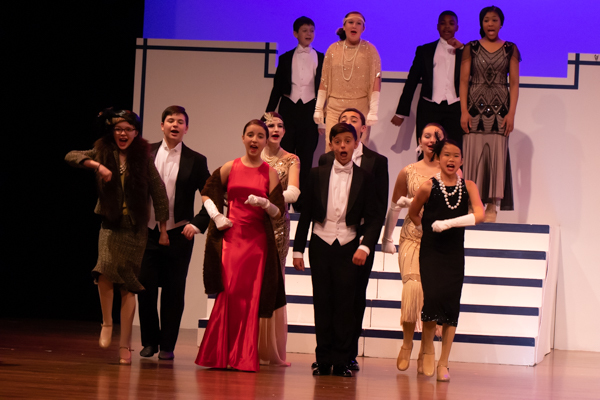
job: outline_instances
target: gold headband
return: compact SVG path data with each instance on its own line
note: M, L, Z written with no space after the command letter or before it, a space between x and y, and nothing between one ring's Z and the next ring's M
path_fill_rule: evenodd
M266 124L271 124L273 121L273 115L271 113L267 112L265 112L263 116L265 119Z

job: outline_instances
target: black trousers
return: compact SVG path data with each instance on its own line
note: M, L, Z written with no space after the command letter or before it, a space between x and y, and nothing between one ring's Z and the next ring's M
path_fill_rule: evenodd
M301 193L299 199L293 206L296 211L301 211L303 198L302 193L305 193L306 186L311 168L312 168L314 153L318 143L318 125L314 124L313 116L316 103L316 99L304 104L301 99L297 103L293 103L288 97L283 96L280 102L279 109L279 113L283 118L286 132L281 142L281 147L288 152L296 154L300 159L301 164L300 169L300 187Z
M357 290L359 271L359 266L352 263L352 258L359 244L358 237L342 247L337 240L331 246L317 236L313 234L309 246L309 256L312 279L315 328L317 343L316 352L316 359L319 364L345 366L349 363L352 355L353 340L356 323L355 316L354 298Z
M374 263L374 252L371 252L363 266L356 266L358 269L358 273L354 303L355 321L351 351L351 360L355 360L358 354L358 342L362 333L362 327L365 309L366 307L366 292L369 281L370 274Z
M422 134L424 127L428 124L433 122L438 123L443 126L447 133L449 138L457 142L462 150L462 141L463 131L460 124L461 112L460 101L449 105L446 100L438 104L420 98L417 108L416 125L416 133L417 143Z
M168 231L170 246L162 246L158 244L160 233L158 228L149 231L147 246L142 263L139 280L146 289L138 295L141 336L143 346L160 346L160 350L169 351L174 351L175 346L178 336L181 319L184 309L186 280L193 247L194 240L187 240L182 233L183 226ZM162 287L160 302L161 308L159 319L157 308L159 286Z

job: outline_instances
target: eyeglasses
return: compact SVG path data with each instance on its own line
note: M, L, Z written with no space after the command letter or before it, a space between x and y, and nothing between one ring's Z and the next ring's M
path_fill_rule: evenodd
M128 134L133 132L137 130L136 129L128 127L126 128L122 128L116 127L112 129L115 133L120 134L124 132Z

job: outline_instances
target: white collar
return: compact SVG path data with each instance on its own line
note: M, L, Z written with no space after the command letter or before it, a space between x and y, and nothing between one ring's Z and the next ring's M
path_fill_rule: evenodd
M161 144L161 148L162 148L168 152L170 151L181 152L182 146L182 142L179 142L173 149L169 149L169 148L164 137Z

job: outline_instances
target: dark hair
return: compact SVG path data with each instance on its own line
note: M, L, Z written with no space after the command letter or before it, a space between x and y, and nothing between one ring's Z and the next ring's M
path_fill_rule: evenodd
M279 113L272 111L268 112L266 112L260 119L261 121L266 122L266 118L265 115L269 114L274 118L279 118L284 124L283 118ZM285 123L284 126L285 128Z
M438 18L438 22L443 16L449 15L447 16L451 16L455 18L458 24L458 18L455 12L448 10L446 10L441 13Z
M134 112L127 110L116 110L111 107L103 110L98 116L99 129L101 136L110 136L114 142L113 131L114 126L120 122L124 121L132 125L138 133L136 137L142 137L140 117Z
M448 144L453 145L457 147L461 153L461 157L462 155L462 149L459 145L458 143L451 139L443 139L445 140L440 140L435 143L433 147L434 158L436 155L439 159L439 157L445 145Z
M183 114L185 118L186 122L186 125L189 125L189 118L184 107L179 106L175 105L173 105L168 107L162 112L161 122L165 123L164 122L167 116L173 115L176 114Z
M313 20L308 17L304 16L301 16L295 20L293 24L293 28L294 32L298 32L300 28L304 25L307 25L315 27L315 24Z
M500 8L492 5L493 6L486 7L482 9L479 15L480 27L480 34L482 38L486 35L485 34L483 27L483 20L486 14L490 12L492 12L496 13L499 17L501 22L501 27L504 23L504 15Z
M344 27L337 29L336 33L340 38L340 40L346 40L346 34L343 28ZM357 11L352 11L345 15L344 20L350 15L353 14L357 14L361 16L364 22L365 21L366 23L366 19L363 14ZM344 24L345 26L345 21Z
M268 140L269 136L269 132L268 128L263 121L256 119L251 119L244 127L243 131L243 135L244 137L247 128L252 125L256 125L264 129L266 134L266 137Z
M355 108L347 108L341 113L340 114L340 118L339 116L338 122L342 115L347 112L353 112L359 114L359 115L361 119L362 125L364 125L366 124L366 120L364 115L362 112Z
M442 140L448 139L448 137L447 133L441 124L434 122L431 123L429 123L424 127L422 132L421 133L421 138L425 129L430 126L434 126L438 128L442 131L443 137L442 139L437 138L437 134L436 137L437 141Z
M339 134L347 132L349 132L352 134L355 141L357 140L357 133L355 129L352 125L345 123L338 123L331 128L329 139L330 143L332 142L333 138Z

